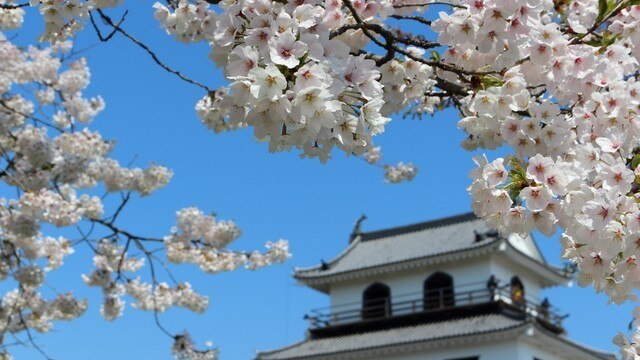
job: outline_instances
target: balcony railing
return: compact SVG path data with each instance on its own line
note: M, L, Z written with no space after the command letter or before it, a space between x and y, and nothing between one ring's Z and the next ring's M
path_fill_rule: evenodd
M310 314L304 317L310 321L311 330L320 329L362 322L378 322L384 319L388 319L419 314L424 314L428 317L432 313L455 313L454 309L470 309L477 305L497 304L523 315L532 317L557 329L562 330L562 322L567 316L559 316L559 311L546 300L541 301L523 297L518 295L511 286L503 286L492 288L488 288L479 284L472 284L465 286L453 288L442 288L429 291L380 299L374 299L368 303L361 302L341 305L328 308L312 310Z

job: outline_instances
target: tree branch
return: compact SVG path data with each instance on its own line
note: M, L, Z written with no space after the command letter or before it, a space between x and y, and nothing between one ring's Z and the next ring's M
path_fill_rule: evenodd
M11 4L0 4L0 8L8 10L21 8L30 6L29 3L24 3L20 4L15 4L17 5Z
M102 10L98 9L96 11L100 14L101 18L110 26L114 28L114 30L120 33L130 40L149 54L155 63L161 67L168 72L175 75L181 79L189 83L197 86L207 91L207 92L211 92L210 88L203 84L184 75L180 72L171 68L161 61L158 57L149 47L139 40L127 32L118 25L114 23L110 17L105 14Z

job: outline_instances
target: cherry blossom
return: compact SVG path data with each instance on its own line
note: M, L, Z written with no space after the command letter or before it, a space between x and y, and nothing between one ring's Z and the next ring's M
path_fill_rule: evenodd
M7 290L0 299L0 318L6 324L1 331L2 338L23 336L36 348L31 332L45 333L54 330L57 321L72 321L88 311L89 301L76 297L66 284L50 284L49 274L65 265L65 260L81 245L93 251L93 268L82 275L85 285L99 289L103 299L98 311L107 321L114 321L125 313L127 306L157 314L179 306L201 314L209 307L208 297L200 294L187 282L175 282L173 275L163 282L153 269L166 261L183 262L191 261L207 272L231 271L241 266L250 270L284 261L290 257L287 241L267 242L265 252L240 252L227 249L228 245L241 235L236 223L212 219L193 207L178 211L178 227L183 233L172 232L165 238L154 238L134 234L120 227L118 219L132 197L147 197L167 186L173 174L170 169L155 163L143 168L124 166L110 156L115 144L88 127L106 106L101 97L86 97L84 93L91 81L86 59L74 56L70 42L59 42L47 48L20 48L0 33L0 81L2 88L0 103L0 151L2 166L0 181L10 189L0 201L0 233L2 237L0 256L0 279L6 280ZM217 101L227 101L224 92L212 95L199 106L203 123L216 121L211 109ZM79 238L47 236L65 228L78 230ZM2 27L22 9L5 10L0 15ZM176 245L185 241L194 248L187 249ZM214 352L193 350L194 355ZM10 356L5 350L0 356L6 359ZM94 194L107 191L105 197ZM219 130L225 122L215 124ZM254 55L245 52L246 59ZM66 12L65 19L74 15ZM239 64L238 70L246 74Z
M217 133L246 128L272 152L297 151L303 157L327 162L338 151L384 168L387 183L412 180L418 171L412 164L380 165L381 153L375 142L396 115L419 120L442 109L453 108L461 115L457 125L467 137L460 146L471 151L509 149L506 157L477 156L468 189L475 213L501 232L526 234L536 229L549 236L559 231L563 258L576 264L578 283L604 293L613 304L636 300L640 282L637 247L640 186L640 83L637 78L640 58L640 5L638 1L462 0L440 5L434 12L426 2L415 0L316 0L294 1L245 0L201 1L176 0L152 5L155 18L165 33L183 43L201 43L210 50L208 57L222 70L229 83L216 91L170 67L111 17L109 8L126 6L116 0L30 1L46 22L41 39L52 47L31 47L24 52L2 37L0 83L5 109L0 109L0 143L12 163L1 179L24 193L0 205L0 223L3 234L29 261L48 259L42 271L30 266L18 271L12 262L0 263L0 275L18 280L26 288L38 288L41 275L62 265L64 257L70 254L68 240L42 236L41 225L72 226L85 221L108 227L121 241L97 238L96 270L84 277L87 284L101 288L105 298L102 311L107 320L121 316L128 296L136 307L157 312L174 305L201 312L207 300L193 292L188 282L176 284L130 279L129 287L121 280L139 271L146 253L125 257L127 242L144 243L145 239L121 231L108 216L103 201L84 191L102 185L111 193L149 195L166 185L173 173L156 163L144 168L127 168L108 156L114 145L84 127L106 107L100 97L87 98L82 94L90 79L84 59L64 66L56 54L70 49L67 40L85 28L93 28L101 40L109 41L104 28L120 33L151 55L155 63L173 75L206 91L194 108L204 126ZM237 226L194 208L179 210L177 227L160 241L171 263L189 263L211 273L245 267L250 269L282 261L289 256L286 242L268 243L265 252L233 252L226 247L241 234ZM6 0L0 12L0 30L20 28L26 7ZM174 338L173 353L182 358L215 358L215 351L197 351L188 334ZM640 320L635 323L636 335L615 337L624 359L640 358ZM48 127L40 124L34 116L45 106L57 107ZM67 319L82 312L86 306L65 298ZM12 91L12 85L40 84L33 97ZM62 317L54 310L50 318L34 322L33 328L44 329ZM21 292L9 292L2 302L21 303ZM185 304L175 299L178 295L190 300Z

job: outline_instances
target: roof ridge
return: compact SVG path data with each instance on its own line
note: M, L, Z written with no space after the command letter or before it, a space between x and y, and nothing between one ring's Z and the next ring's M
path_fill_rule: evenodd
M363 241L373 240L394 235L415 232L421 230L455 224L457 223L475 220L481 220L472 212L466 212L468 213L458 214L446 217L406 225L366 232L360 234L362 242Z

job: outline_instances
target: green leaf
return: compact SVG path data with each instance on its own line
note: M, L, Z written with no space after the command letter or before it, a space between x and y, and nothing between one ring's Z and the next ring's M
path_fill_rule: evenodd
M635 169L640 165L640 154L635 154L632 160L632 169L636 170Z
M508 175L508 182L505 188L509 193L510 197L514 200L514 202L518 200L520 191L525 187L529 186L529 182L526 177L526 173L523 167L524 164L514 157L511 157L509 161L510 168Z
M493 87L498 87L504 85L505 82L503 80L491 75L487 75L482 78L481 82L483 89L487 89Z
M598 16L597 21L601 21L606 15L605 15L607 11L608 7L608 1L606 0L599 0L599 12Z
M593 38L586 43L589 45L593 47L599 47L603 44L602 43L599 39Z
M614 11L616 8L619 2L616 0L609 0L608 3L608 14Z
M599 0L599 12L596 23L598 23L602 21L615 10L618 4L615 0ZM630 0L629 3L636 2L639 0Z
M41 167L42 170L47 171L52 170L55 166L55 164L51 163L45 163L47 164L43 164Z
M599 47L598 52L601 54L605 52L609 46L613 44L618 40L619 40L618 36L612 34L606 30L602 32L600 39L594 38L589 41L588 44L595 47Z

